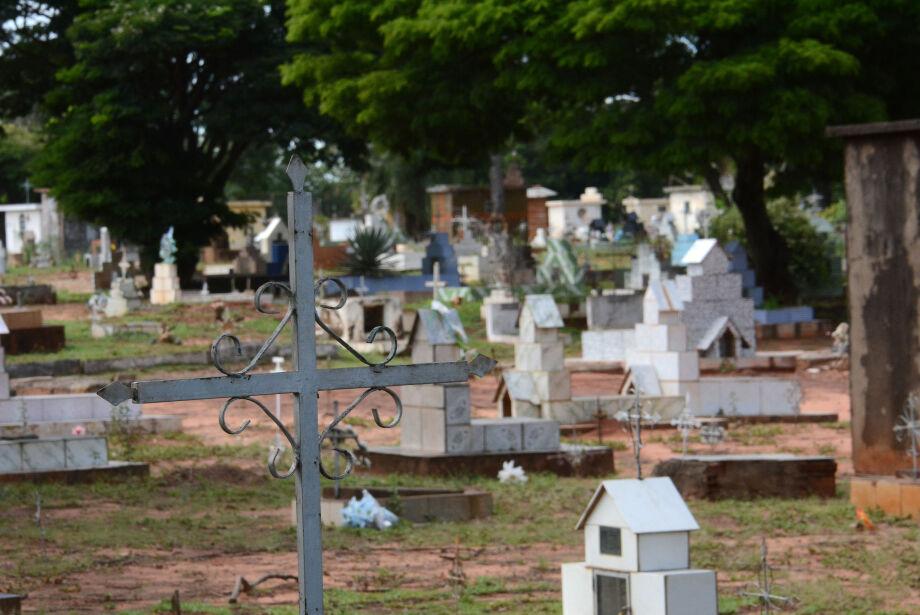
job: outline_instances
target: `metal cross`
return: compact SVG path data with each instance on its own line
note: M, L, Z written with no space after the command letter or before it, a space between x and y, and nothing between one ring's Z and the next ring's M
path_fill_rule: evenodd
M768 553L765 538L762 538L761 551L761 564L758 581L758 590L755 592L742 592L743 596L753 597L757 599L761 607L760 611L762 615L768 615L773 612L774 607L782 608L791 605L795 602L794 598L786 597L773 594L772 579L772 569L767 560Z
M440 280L440 266L439 261L434 261L433 266L432 281L425 281L425 286L433 289L432 301L438 301L438 289L446 286L446 282Z
M893 429L896 435L897 441L903 441L905 437L909 439L909 446L906 454L912 458L912 478L920 478L920 468L918 468L918 461L920 461L920 416L917 415L920 410L920 398L917 393L911 393L899 418L898 423Z
M701 429L702 423L693 413L688 404L685 406L681 413L670 421L671 426L676 427L682 438L682 456L686 456L689 437L693 429Z
M656 414L650 414L642 410L642 406L639 386L634 384L634 402L629 412L623 411L618 412L615 416L617 420L625 424L632 440L633 448L637 471L637 479L642 480L641 451L643 447L642 436L642 430L643 422L653 425L660 421L660 415Z
M226 412L234 402L243 401L255 405L283 434L293 452L292 466L282 473L276 468L277 453L268 464L268 470L276 478L295 477L299 582L299 610L301 614L319 615L323 613L323 576L320 509L321 491L320 474L332 480L347 476L354 467L355 455L344 449L333 449L346 460L342 474L332 474L324 468L320 455L322 443L342 420L374 391L381 391L390 396L396 406L395 417L388 423L383 423L376 407L371 409L375 423L382 428L394 427L402 416L402 404L390 386L466 382L471 375L484 376L496 363L481 355L470 361L416 365L388 366L396 353L396 337L392 330L381 326L375 327L367 337L368 344L381 334L389 338L391 348L383 362L373 363L350 346L319 318L316 308L342 309L347 300L347 291L342 281L331 279L313 280L313 207L311 194L303 191L307 167L296 155L286 168L294 190L288 193L288 217L290 232L289 266L290 286L280 282L268 282L256 291L254 300L257 311L268 314L278 313L263 305L263 294L270 290L287 296L288 306L276 328L243 369L234 371L222 364L222 343L227 339L239 355L241 346L239 339L228 333L221 335L211 346L212 363L224 376L206 378L134 382L130 386L116 382L99 391L99 395L114 405L130 400L139 403L148 403L227 398L219 414L219 424L226 433L237 434L249 427L249 419L236 428L227 425ZM314 322L366 366L357 368L317 369ZM294 371L251 373L290 321L292 326ZM317 401L320 390L367 389L320 433L318 427ZM255 395L293 394L297 432L293 435ZM335 305L315 304L316 290L329 283L338 287L339 297Z

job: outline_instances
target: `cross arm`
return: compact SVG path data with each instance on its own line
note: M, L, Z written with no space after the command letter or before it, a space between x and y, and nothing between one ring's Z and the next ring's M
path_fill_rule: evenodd
M115 381L96 393L114 405L131 400L138 403L168 402L305 392L308 385L300 372L253 373L237 377L224 376L189 379L141 381L128 384ZM483 376L494 367L495 361L480 355L470 362L465 361L371 368L317 369L315 390L329 390L380 387L418 384L464 382L472 375Z

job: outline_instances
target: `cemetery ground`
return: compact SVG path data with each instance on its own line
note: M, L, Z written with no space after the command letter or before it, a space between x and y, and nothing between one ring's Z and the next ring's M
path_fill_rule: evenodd
M151 477L81 485L5 485L0 488L0 589L28 594L26 612L170 613L170 597L178 589L183 613L295 613L296 583L270 581L232 607L227 600L239 575L251 581L265 574L296 574L295 530L291 524L292 481L272 480L264 466L275 433L267 420L254 417L254 429L229 437L217 425L218 400L145 406L145 412L182 416L183 433L151 436L116 431L109 440L115 457L150 462ZM916 523L868 511L876 531L857 530L846 479L851 474L847 372L834 369L796 372L804 393L803 412L839 412L839 422L733 426L718 452L781 452L834 455L839 463L837 497L828 500L688 501L702 529L691 537L694 566L718 570L721 613L757 613L756 606L738 594L756 581L761 536L767 538L778 593L797 597L796 613L920 613L920 530ZM462 523L400 524L389 531L332 529L324 531L326 602L330 613L560 613L560 563L583 559L583 534L573 529L599 480L532 475L526 484L501 484L493 478L372 477L358 470L345 485L474 486L492 493L495 513L488 519ZM143 335L92 340L79 286L70 291L79 302L46 307L46 320L67 326L67 347L60 355L8 357L9 364L69 357L87 359L205 349L220 330L208 305L147 308L130 319L166 321L184 344L179 347L153 344ZM672 428L648 432L643 456L646 473L658 461L680 453L680 438ZM399 429L375 428L367 405L346 420L367 444L398 443ZM603 425L602 440L616 451L617 477L636 475L625 433L611 420ZM272 318L256 315L250 305L234 304L236 334L256 341L275 326ZM610 394L618 389L622 374L573 373L574 395ZM104 374L13 382L15 387L94 387L117 374ZM497 380L491 376L472 383L472 398L477 416L496 416L492 398ZM213 374L211 367L171 366L133 372L131 377L148 379ZM471 340L483 339L477 303L459 307ZM347 404L358 392L344 390L320 399L321 424L329 422L333 398ZM473 344L507 362L514 356L510 346ZM570 441L597 442L596 430L564 435ZM232 422L244 420L246 409L230 412ZM581 354L574 342L565 348L571 357ZM690 450L705 453L710 447L695 443ZM290 422L290 400L285 400L284 417ZM332 367L349 364L345 359L327 362Z

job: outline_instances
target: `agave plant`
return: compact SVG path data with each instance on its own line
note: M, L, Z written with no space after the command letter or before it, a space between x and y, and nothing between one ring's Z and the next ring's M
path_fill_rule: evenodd
M391 248L393 244L392 234L387 230L379 228L365 228L356 232L353 238L349 240L349 253L346 267L351 275L378 276L382 273L382 260L384 256Z

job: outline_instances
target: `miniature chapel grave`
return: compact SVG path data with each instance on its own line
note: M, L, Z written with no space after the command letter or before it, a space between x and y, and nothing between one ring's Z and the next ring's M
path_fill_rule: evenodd
M700 527L669 478L608 480L601 483L575 527L585 534L585 561L562 564L563 615L618 615L626 612L644 615L715 615L718 611L717 581L715 571L691 568L690 534Z
M559 332L564 322L551 295L527 295L519 313L520 336L515 340L515 368L503 370L494 398L500 416L517 417L538 417L556 420L564 424L581 423L594 420L600 412L610 418L631 406L633 402L631 395L573 397L571 390L571 375L564 363L564 342ZM667 396L659 394L647 401L654 411L666 417L677 416L685 401L679 396Z
M373 472L399 472L429 474L469 473L493 475L501 468L502 462L512 459L526 470L551 471L564 475L590 475L613 471L612 455L607 447L571 447L560 444L559 425L557 421L536 416L520 416L489 419L472 417L469 383L404 387L402 392L403 412L400 447L370 447L368 454ZM412 336L412 362L423 360L453 361L460 359L461 349L456 345L465 335L455 310L420 310ZM532 330L525 320L521 330ZM555 387L546 380L545 385Z

